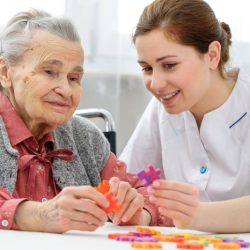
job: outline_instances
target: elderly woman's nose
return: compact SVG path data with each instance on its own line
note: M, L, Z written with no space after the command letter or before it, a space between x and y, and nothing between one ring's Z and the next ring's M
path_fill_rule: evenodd
M71 85L68 79L69 78L63 78L55 89L55 91L59 94L63 95L63 96L67 97L72 95L72 90L73 90Z

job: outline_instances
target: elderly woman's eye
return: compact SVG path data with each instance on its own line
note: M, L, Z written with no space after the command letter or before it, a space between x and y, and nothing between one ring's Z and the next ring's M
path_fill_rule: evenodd
M45 70L45 73L48 75L53 75L55 73L51 70Z
M68 77L69 81L74 82L80 83L80 77L78 76L73 75L75 76L70 76Z

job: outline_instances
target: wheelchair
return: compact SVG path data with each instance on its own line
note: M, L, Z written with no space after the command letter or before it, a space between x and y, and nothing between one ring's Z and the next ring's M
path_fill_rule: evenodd
M105 131L103 131L104 134L110 144L110 148L112 152L116 155L116 138L115 123L113 118L110 112L104 109L90 108L88 109L79 109L75 111L74 115L78 115L82 117L90 119L95 118L101 118L105 123Z

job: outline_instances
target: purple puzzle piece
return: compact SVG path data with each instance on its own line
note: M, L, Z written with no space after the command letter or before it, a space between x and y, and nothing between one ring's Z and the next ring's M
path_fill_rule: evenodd
M160 178L160 169L158 168L156 169L152 166L154 165L148 165L147 170L142 170L137 173L137 175L141 180L145 180L144 187L145 185L145 187L150 185L155 180Z

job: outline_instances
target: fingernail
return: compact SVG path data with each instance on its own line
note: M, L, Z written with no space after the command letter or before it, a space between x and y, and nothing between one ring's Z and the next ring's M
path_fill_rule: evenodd
M160 213L164 212L164 208L160 207L159 206L158 210Z
M152 185L155 187L159 187L160 185L160 183L156 181L155 182L154 181Z
M119 224L119 220L118 219L114 219L113 222L116 226L117 225Z
M149 187L148 186L148 190L147 188L148 193L154 193L155 191L153 188Z
M123 222L127 222L127 220L128 220L126 216L125 215L122 219Z

